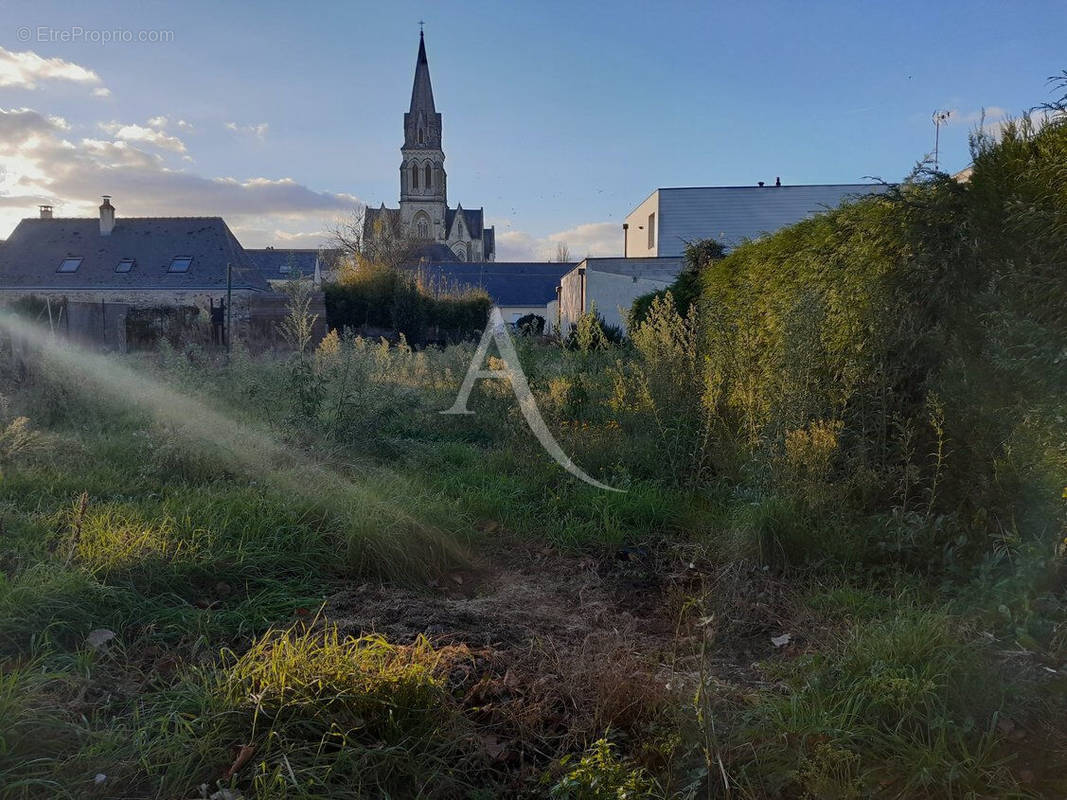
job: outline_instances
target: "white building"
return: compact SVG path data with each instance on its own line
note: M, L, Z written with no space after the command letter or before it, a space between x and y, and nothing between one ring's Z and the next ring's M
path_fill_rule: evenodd
M565 335L582 314L592 309L594 305L606 324L626 329L626 319L633 302L637 297L666 288L673 282L683 267L683 259L678 256L658 258L586 258L561 278L558 293L558 302L551 321Z
M779 185L769 186L657 188L627 216L624 225L624 256L631 257L681 256L687 243L712 238L730 249L747 240L755 239L867 194L884 192L888 187L882 184Z

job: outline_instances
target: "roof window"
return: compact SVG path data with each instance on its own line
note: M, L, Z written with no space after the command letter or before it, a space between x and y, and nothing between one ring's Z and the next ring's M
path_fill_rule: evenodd
M182 256L174 258L170 264L167 272L176 273L184 273L188 271L191 265L192 257Z

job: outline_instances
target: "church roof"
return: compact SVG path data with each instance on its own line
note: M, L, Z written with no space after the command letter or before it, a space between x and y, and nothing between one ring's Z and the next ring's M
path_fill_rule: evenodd
M475 240L482 238L482 234L484 225L484 217L482 209L462 209L461 207L456 209L446 209L445 228L449 235L451 234L457 211L462 211L465 226L472 239Z
M421 110L428 115L436 114L423 34L420 31L420 41L415 75L414 79L409 113L414 114Z

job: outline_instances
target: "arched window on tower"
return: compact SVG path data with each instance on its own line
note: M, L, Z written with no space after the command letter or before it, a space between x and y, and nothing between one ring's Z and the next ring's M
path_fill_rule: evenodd
M419 177L418 165L413 164L411 167L411 189L418 189Z
M432 188L433 183L432 180L432 169L430 164L426 164L424 171L425 183L425 187L428 189Z
M420 127L418 130L417 139L418 137L418 143L423 145L424 141L423 129Z
M414 219L416 235L420 239L426 240L430 238L430 218L425 212L421 211L415 215Z

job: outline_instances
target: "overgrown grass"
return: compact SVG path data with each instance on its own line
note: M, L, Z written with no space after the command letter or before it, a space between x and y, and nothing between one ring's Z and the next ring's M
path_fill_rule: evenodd
M195 348L111 359L65 347L11 323L19 348L0 357L0 797L187 797L224 790L262 797L744 797L1020 797L1063 791L1067 597L1064 578L1067 507L1062 358L1061 222L1063 127L1012 132L999 149L978 141L973 185L923 175L893 195L850 206L739 249L704 272L705 305L684 317L670 296L653 301L628 345L568 348L518 341L519 357L547 423L577 465L625 493L603 493L574 480L537 447L506 382L480 381L466 417L445 416L474 352L469 344L421 351L334 333L314 353L229 357ZM342 634L320 609L358 585L425 590L427 608L476 608L493 579L490 555L517 544L572 553L582 580L569 587L577 616L605 611L582 596L595 586L640 624L632 640L611 629L574 643L567 611L546 640L471 649L462 642ZM458 571L487 572L487 585L468 586Z

